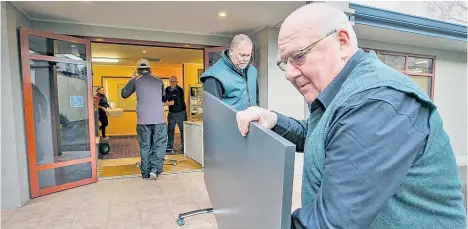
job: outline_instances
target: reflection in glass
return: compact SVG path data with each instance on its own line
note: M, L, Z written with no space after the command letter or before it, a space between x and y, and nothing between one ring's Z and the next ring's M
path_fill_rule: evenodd
M386 54L379 54L381 53L377 54L379 59L391 67L395 69L400 72L405 70L405 57L403 56L390 55Z
M47 55L52 56L53 54L53 46L51 42L53 40L45 38L36 36L29 36L29 44L30 54L43 55Z
M208 66L210 67L214 65L221 57L221 55L222 51L218 52L209 52L208 55L208 60L209 64Z
M40 189L61 185L91 178L92 174L91 162L84 163L67 166L46 170L38 171L39 185Z
M67 59L78 60L86 60L86 46L82 44L73 43L65 41L58 40L54 40L55 48L55 56L58 57Z
M425 58L409 57L408 58L408 73L415 73L413 74L423 73L432 74L433 72L433 63L432 59Z
M55 64L50 62L40 61L31 61L31 72L35 137L36 147L36 161L38 165L42 165L90 157L90 148L88 108L87 95L88 91L86 73L86 66L82 65L59 63Z
M84 44L72 43L70 42L35 36L29 36L29 48L31 54L40 55L54 56L60 58L81 61L86 61L86 47Z

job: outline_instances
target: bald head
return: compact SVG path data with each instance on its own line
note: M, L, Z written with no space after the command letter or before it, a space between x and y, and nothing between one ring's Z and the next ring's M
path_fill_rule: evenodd
M169 79L170 86L173 88L176 88L178 81L176 76L171 76Z
M348 18L344 12L329 4L325 3L311 3L299 8L289 15L282 24L280 32L279 39L287 37L294 33L299 33L303 36L311 38L317 38L323 36L331 31L335 29L344 29L350 34L350 41L352 45L357 47L357 39L352 26Z
M281 66L285 71L286 77L304 96L306 101L310 103L315 100L318 94L322 92L339 73L345 65L358 49L357 38L352 26L344 12L326 3L311 3L299 8L288 16L282 24L278 38L279 55L281 60Z

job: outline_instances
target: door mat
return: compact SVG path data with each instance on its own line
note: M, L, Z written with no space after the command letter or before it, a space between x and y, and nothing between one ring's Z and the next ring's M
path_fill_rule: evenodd
M135 165L137 164L127 164L129 165L107 166L101 167L99 177L113 177L120 176L137 175L141 174L140 168ZM201 165L189 158L186 158L182 160L177 160L177 166L170 165L168 160L165 161L164 172L170 173L173 172L181 172L187 170L196 170L201 169Z

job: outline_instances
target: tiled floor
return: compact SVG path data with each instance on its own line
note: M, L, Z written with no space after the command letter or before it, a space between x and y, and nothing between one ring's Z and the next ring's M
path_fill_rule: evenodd
M179 214L185 212L211 206L203 178L203 172L195 172L193 173L163 175L156 181L135 178L104 180L97 183L73 189L31 200L22 208L15 210L1 212L2 229L11 229L36 228L38 229L51 228L67 229L74 228L149 229L149 228L168 229L213 229L217 228L215 217L211 214L192 217L186 219L186 225L180 228L175 222ZM293 200L293 210L300 206L300 194L301 176L295 176Z

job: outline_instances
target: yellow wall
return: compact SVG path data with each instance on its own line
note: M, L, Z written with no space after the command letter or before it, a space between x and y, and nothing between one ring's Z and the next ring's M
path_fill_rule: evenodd
M198 69L203 69L203 65L199 64L184 64L184 87L185 99L187 106L187 113L189 120L190 118L189 106L190 86L193 85L197 85L198 83Z
M125 135L136 135L136 125L137 121L136 112L124 112L121 117L109 117L109 125L106 131L108 136ZM93 75L93 86L106 86L102 84L102 76L111 77L131 77L136 68L135 67L119 66L106 66L92 65ZM179 86L183 87L184 81L182 71L182 65L157 64L159 65L154 65L151 69L153 74L162 78L168 78L174 75L178 78ZM111 94L108 98L110 102L115 102L117 105L117 100L115 96L121 96ZM118 83L108 83L107 87L116 87ZM116 89L107 88L108 91L116 91ZM167 119L167 110L164 115ZM176 127L176 133L179 133L178 129ZM128 81L127 79L123 81Z

